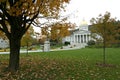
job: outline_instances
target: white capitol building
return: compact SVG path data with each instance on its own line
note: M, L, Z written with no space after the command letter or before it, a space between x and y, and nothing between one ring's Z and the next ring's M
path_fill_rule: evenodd
M64 38L63 39L63 43L66 42L70 42L70 46L71 45L82 47L85 47L87 45L88 41L90 41L92 39L90 35L91 35L91 32L89 30L89 26L85 20L83 20L80 24L80 26L76 29L70 31L70 35Z

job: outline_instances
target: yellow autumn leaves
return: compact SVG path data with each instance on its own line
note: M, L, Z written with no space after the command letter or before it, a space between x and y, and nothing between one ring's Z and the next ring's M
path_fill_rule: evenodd
M6 3L7 11L10 15L15 16L23 15L30 16L31 16L37 13L42 14L45 16L53 16L53 15L57 16L59 12L60 9L63 8L64 8L63 5L64 2L68 3L70 1L68 0L35 0L33 3L33 0L20 0L15 2L14 5L11 6L11 5L8 0L6 0L2 1L4 0L0 1L1 2L5 2Z
M50 39L54 40L58 40L58 41L62 39L62 38L67 36L70 35L70 31L69 30L75 26L69 23L57 23L52 25L51 24L50 28L46 27L43 27L41 31L42 33L42 35L46 35L46 36L50 37ZM49 29L49 30L48 31L48 29Z

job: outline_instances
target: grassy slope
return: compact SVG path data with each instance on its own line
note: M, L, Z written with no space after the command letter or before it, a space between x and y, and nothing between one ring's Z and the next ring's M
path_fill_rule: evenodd
M97 64L95 63L102 63L102 49L90 49L86 48L88 49L73 50L65 51L56 51L44 53L45 52L37 53L32 53L26 56L27 55L23 54L21 56L21 66L20 71L19 71L14 75L9 74L11 73L5 72L4 71L4 67L7 66L8 56L9 55L0 55L0 67L1 71L0 72L0 76L2 80L6 79L29 80L67 80L119 80L120 78L120 50L119 48L113 49L107 49L106 54L106 63L108 64L112 64L112 66L103 67L95 65ZM7 77L6 75L7 73Z
M37 54L33 54L35 53L29 55L33 55L41 57L45 57L46 59L46 57L52 59L52 58L55 59L59 59L63 60L66 59L64 60L69 59L73 59L71 60L76 59L74 60L78 59L76 60L86 59L92 63L99 61L102 61L103 57L103 50L101 49L93 49L85 48L87 49L74 50L60 51L55 51L47 53L41 52L43 53ZM115 48L110 48L106 49L106 62L108 63L117 64L118 63L119 65L120 61L120 49L119 48L113 49Z

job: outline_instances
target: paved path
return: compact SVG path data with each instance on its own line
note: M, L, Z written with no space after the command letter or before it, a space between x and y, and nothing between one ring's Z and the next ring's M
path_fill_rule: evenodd
M30 53L33 52L42 52L42 50L30 50L32 51L27 51ZM0 52L0 54L9 54L11 52ZM24 50L21 50L20 53L26 53L28 52Z
M71 48L59 49L61 48L56 49L52 49L49 51L58 51L65 50L69 50L80 49L79 47L73 47L75 48ZM41 50L29 50L28 53L37 52L44 52ZM21 50L20 53L27 53L27 51L25 50ZM9 54L9 52L0 52L0 54Z

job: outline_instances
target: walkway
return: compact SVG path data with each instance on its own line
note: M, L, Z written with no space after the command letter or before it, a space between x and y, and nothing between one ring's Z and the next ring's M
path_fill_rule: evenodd
M42 50L30 50L32 51L28 51L28 53L35 52L42 52ZM0 54L9 54L11 52L0 52ZM27 51L23 50L21 50L20 53L27 53Z
M69 50L80 49L80 47L76 47L72 48L66 48L60 49L61 48L54 49L49 50L51 51L58 51L65 50ZM44 52L41 50L29 50L28 53L37 52ZM21 50L20 53L27 53L27 51L25 50ZM9 54L9 52L0 52L0 54Z

